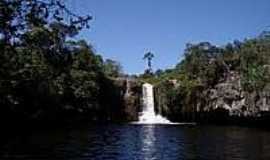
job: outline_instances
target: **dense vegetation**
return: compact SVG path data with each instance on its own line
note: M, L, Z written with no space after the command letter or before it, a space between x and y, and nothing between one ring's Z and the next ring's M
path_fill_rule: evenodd
M187 44L186 47L183 60L177 64L175 68L164 70L157 70L153 75L145 74L141 76L142 81L147 81L156 85L156 91L159 95L156 98L157 103L161 105L160 109L162 113L168 116L179 118L179 114L185 112L194 112L199 103L206 103L207 96L202 92L212 89L218 84L226 82L230 79L240 79L240 83L239 90L248 94L254 93L259 93L265 91L269 94L270 76L270 36L269 32L264 32L256 38L244 40L243 42L235 41L224 46L215 46L208 42L204 42L196 44ZM260 98L257 94L257 99Z
M139 111L133 107L139 107L138 98L140 94L138 90L140 83L134 83L132 88L138 92L134 94L128 93L134 99L129 101L128 111L124 107L123 96L126 91L124 86L128 86L126 81L118 77L124 77L121 66L118 62L109 59L105 60L99 55L95 54L93 47L84 40L75 40L74 38L84 27L89 28L89 22L92 16L82 16L74 14L59 0L1 0L0 5L0 47L1 51L0 58L0 122L28 120L55 120L65 120L74 117L87 117L92 120L99 120L126 119L124 112L134 112ZM198 106L207 106L209 102L206 98L210 89L217 88L216 86L231 79L239 79L239 86L235 88L248 95L254 95L255 99L260 99L262 92L270 93L270 32L263 32L260 36L240 42L235 41L224 46L215 46L208 42L203 42L196 44L187 44L184 53L184 57L174 68L165 70L160 69L153 73L152 64L154 54L149 52L142 58L147 61L148 68L144 74L138 77L139 81L154 83L156 91L156 102L158 111L176 120L181 120L181 113L198 111ZM137 106L131 106L136 102ZM136 78L132 80L138 82Z
M0 5L0 46L1 50L0 59L0 104L1 110L0 115L2 122L14 120L52 120L69 119L77 114L86 115L90 119L106 119L112 115L111 111L119 112L119 109L112 109L110 105L110 100L119 97L120 92L111 79L120 75L121 71L121 65L115 61L111 60L104 61L100 55L95 54L93 47L82 40L77 41L73 39L83 28L88 27L92 16L80 16L73 13L58 0L47 0L43 1L33 0L1 0ZM103 103L106 98L106 104Z

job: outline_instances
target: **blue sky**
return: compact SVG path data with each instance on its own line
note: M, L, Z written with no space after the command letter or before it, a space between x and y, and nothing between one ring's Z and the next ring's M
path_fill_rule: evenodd
M85 39L94 46L96 52L106 58L110 58L119 61L123 66L125 72L130 74L143 72L147 64L142 59L145 52L150 51L154 53L155 57L153 63L154 69L161 68L163 69L172 67L181 60L185 44L189 42L194 43L202 41L208 41L217 45L223 45L236 39L241 40L254 37L267 28L270 24L270 0L66 0L70 8L75 12L79 14L89 14L93 16L93 20L90 23L91 28L88 30L83 30L77 39Z

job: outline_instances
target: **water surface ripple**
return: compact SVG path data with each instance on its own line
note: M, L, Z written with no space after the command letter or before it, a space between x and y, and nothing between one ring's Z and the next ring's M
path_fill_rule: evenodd
M71 127L68 129L58 129L51 131L46 131L24 132L10 138L2 138L0 145L0 159L31 160L63 159L68 160L124 160L216 160L270 160L270 135L268 131L258 129L241 127L217 126L190 126L186 125L182 126L176 125L130 125L92 125L80 127Z

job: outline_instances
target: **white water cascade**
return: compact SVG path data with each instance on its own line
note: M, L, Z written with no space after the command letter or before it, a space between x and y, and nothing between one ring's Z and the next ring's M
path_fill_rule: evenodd
M174 124L171 122L167 119L158 114L155 114L154 105L153 87L151 84L147 83L143 84L143 110L140 115L139 118L139 122L138 120L137 124Z

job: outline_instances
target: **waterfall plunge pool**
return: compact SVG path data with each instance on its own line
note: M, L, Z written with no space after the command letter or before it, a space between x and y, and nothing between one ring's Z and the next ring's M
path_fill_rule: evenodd
M3 160L93 160L182 160L270 160L270 132L266 130L235 126L201 126L197 125L193 126L187 125L131 125L127 124L121 125L117 124L103 125L98 125L88 124L90 125L72 126L65 129L59 128L54 130L32 131L23 130L25 131L16 132L16 136L8 137L0 137L0 159Z

